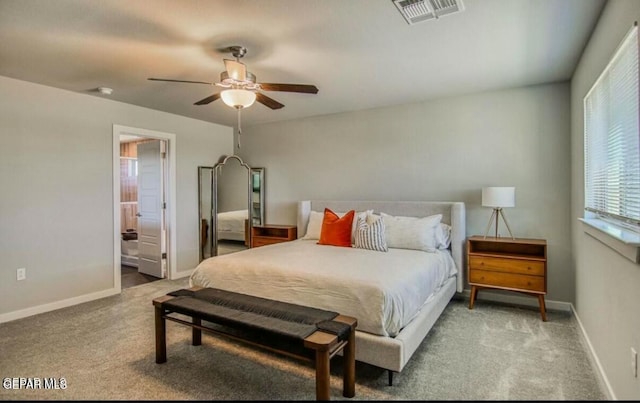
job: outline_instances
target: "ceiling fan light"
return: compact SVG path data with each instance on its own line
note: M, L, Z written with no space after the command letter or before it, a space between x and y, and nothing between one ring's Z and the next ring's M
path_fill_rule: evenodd
M242 89L229 89L221 92L221 97L224 103L230 107L239 108L245 108L250 106L254 103L256 99L256 93Z

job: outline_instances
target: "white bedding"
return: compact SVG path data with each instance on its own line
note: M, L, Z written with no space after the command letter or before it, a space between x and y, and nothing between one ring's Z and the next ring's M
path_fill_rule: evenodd
M192 286L212 287L334 311L358 318L358 330L382 336L394 336L418 314L421 308L446 280L458 272L449 250L432 252L390 248L388 253L361 249L318 245L316 240L299 240L255 248L231 254L216 256L202 261L191 275L190 282Z
M248 210L238 210L236 211L222 212L217 214L218 220L218 232L227 232L244 233L245 229L245 221L248 217Z

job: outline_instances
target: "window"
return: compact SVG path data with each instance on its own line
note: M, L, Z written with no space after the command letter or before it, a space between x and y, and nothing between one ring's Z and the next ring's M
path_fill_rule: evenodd
M609 218L636 231L640 230L640 150L639 95L638 31L636 24L621 43L610 62L584 98L585 160L585 209L601 217Z

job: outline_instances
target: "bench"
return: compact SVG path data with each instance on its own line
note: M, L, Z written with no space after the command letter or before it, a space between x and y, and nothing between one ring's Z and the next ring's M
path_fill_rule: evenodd
M156 364L167 362L166 347L166 319L192 328L192 345L196 346L201 345L201 335L203 331L226 337L288 356L315 363L316 381L316 400L330 400L330 360L336 354L342 351L344 365L343 372L343 397L355 397L355 329L357 325L357 319L333 312L211 288L194 287L178 290L153 300L155 311ZM190 317L191 321L181 319L179 315Z

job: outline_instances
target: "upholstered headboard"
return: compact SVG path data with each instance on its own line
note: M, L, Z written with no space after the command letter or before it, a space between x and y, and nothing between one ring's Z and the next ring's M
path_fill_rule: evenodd
M394 216L425 217L436 214L443 214L442 222L452 226L451 237L451 253L458 269L457 286L457 291L462 292L464 288L464 276L465 272L464 253L466 234L465 207L464 202L429 202L407 201L346 201L315 200L311 201L302 201L298 203L297 231L299 239L305 235L311 211L323 212L325 207L337 212L345 212L353 209L358 212L373 209L375 213L383 212Z

